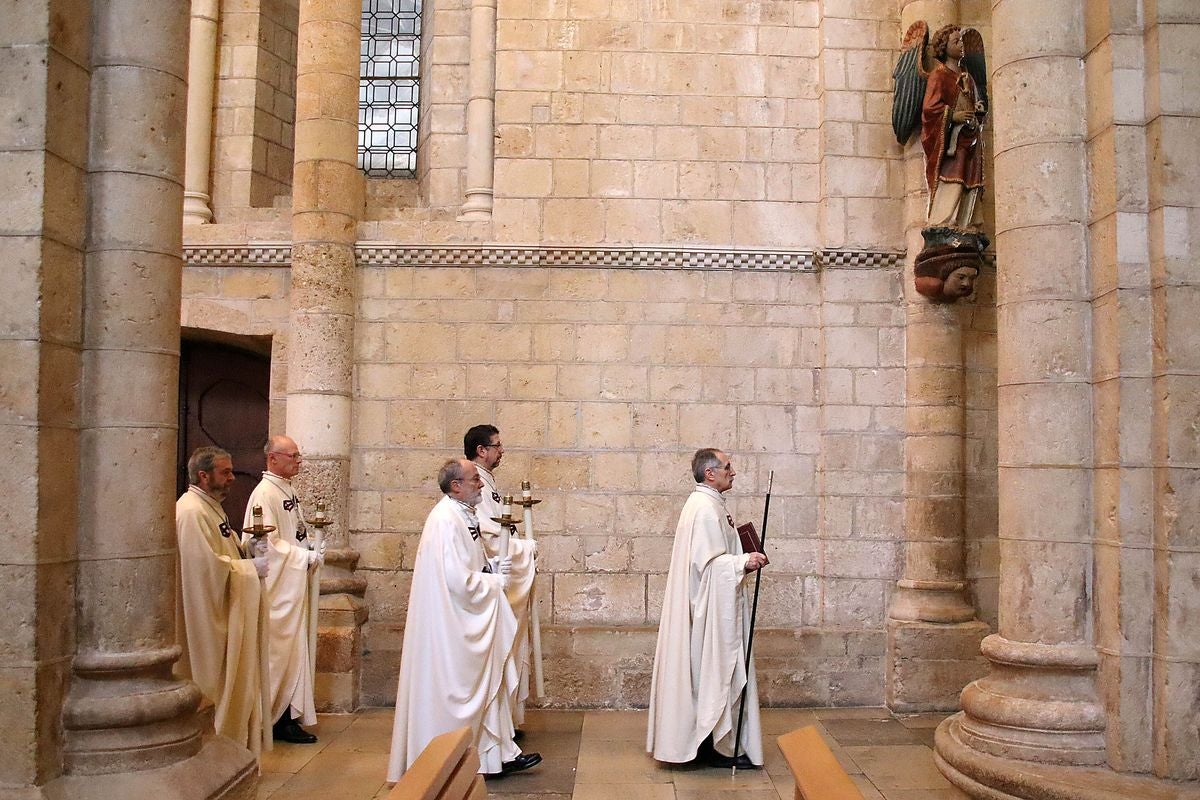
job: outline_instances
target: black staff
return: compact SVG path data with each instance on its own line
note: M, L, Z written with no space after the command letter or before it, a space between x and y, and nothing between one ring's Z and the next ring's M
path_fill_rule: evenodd
M732 775L736 776L736 763L739 756L740 746L740 740L744 718L746 696L750 678L751 657L760 587L761 567L756 573L755 587L752 608L752 613L746 651L746 683L742 688L737 729L735 739L735 748L733 758ZM767 533L767 525L773 480L773 469L769 474L768 487L765 498L760 545L761 551L765 556L765 545Z

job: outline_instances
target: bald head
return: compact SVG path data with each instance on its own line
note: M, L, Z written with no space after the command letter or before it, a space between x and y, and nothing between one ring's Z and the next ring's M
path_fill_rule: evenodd
M299 473L301 467L302 459L298 446L293 439L285 435L271 435L264 448L266 456L266 466L268 471L281 477L289 479Z

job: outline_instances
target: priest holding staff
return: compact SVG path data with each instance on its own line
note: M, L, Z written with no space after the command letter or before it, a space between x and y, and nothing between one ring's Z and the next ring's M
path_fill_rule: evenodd
M202 447L193 452L187 463L189 487L176 504L179 579L177 583L177 634L184 653L176 664L176 673L195 682L215 710L214 724L216 732L246 747L256 755L272 746L268 729L266 628L268 624L268 605L261 579L268 575L268 558L242 549L221 504L235 478L229 453L218 448Z
M514 730L510 703L518 678L513 652L518 625L504 591L532 581L532 569L519 569L510 555L487 556L482 543L477 509L483 484L475 464L465 459L447 461L438 472L438 485L444 495L427 517L419 542L413 570L406 620L387 780L397 782L429 742L438 735L466 726L471 728L480 761L480 772L492 778L533 767L542 760L538 753L522 754L513 741Z
M313 660L309 650L310 616L317 614L317 601L309 577L310 571L324 561L324 550L316 550L305 523L299 500L290 480L301 471L302 456L294 440L286 436L270 436L264 449L267 468L247 504L244 527L255 524L254 509L262 511L259 524L276 528L267 535L269 542L270 573L264 584L270 604L269 654L270 710L274 738L284 742L304 744L317 742L317 737L300 726L317 723L313 689Z
M647 750L656 760L682 764L698 758L713 767L751 768L763 764L758 700L753 663L747 667L746 653L751 624L751 604L745 578L766 564L763 553L743 553L739 537L723 499L736 474L730 459L721 449L705 448L694 453L691 469L697 486L684 505L677 527L659 629L650 694ZM745 721L735 761L735 739L743 687L745 692Z

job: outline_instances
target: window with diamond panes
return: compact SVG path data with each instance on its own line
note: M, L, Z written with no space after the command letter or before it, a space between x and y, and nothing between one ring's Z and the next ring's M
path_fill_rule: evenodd
M422 0L363 0L361 44L358 161L360 167L367 175L375 177L412 177L415 171L419 101L419 67Z

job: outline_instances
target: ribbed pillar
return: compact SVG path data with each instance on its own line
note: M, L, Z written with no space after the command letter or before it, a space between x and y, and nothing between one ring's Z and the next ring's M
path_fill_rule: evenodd
M470 97L467 108L467 147L466 196L459 221L489 221L492 217L494 177L494 163L496 32L497 0L471 0L471 15L469 82Z
M956 708L961 686L979 674L978 643L986 631L966 597L964 549L964 467L965 393L961 304L935 303L914 291L912 264L923 245L921 230L925 223L928 191L924 181L924 156L917 133L906 147L906 236L909 250L904 284L906 311L905 550L904 571L894 591L889 612L886 699L891 709L909 711ZM901 4L901 36L916 20L926 21L931 37L941 26L959 21L958 0L909 0Z
M962 694L963 713L945 722L939 732L937 752L948 774L988 783L976 754L1054 764L1083 765L1104 763L1104 714L1095 687L1096 652L1092 644L1092 472L1091 302L1088 280L1083 7L1081 0L1048 4L1022 0L996 0L993 5L992 84L998 266L998 343L1000 601L998 634L984 640L983 653L991 662L991 674L969 685Z
M295 482L309 502L323 496L335 524L325 531L333 549L322 572L322 594L350 591L361 595L362 582L351 575L356 556L346 549L347 540L355 298L355 241L363 204L363 177L357 166L359 47L362 9L360 0L301 0L299 10L293 212L293 239L289 317L290 327L286 429L305 455L304 469ZM356 707L360 662L342 664L349 672L322 676L325 665L318 661L317 707L350 710ZM366 618L356 605L349 613L335 612L357 636L357 615ZM322 599L321 637L327 636L328 606Z
M215 88L218 0L192 0L189 45L184 196L183 213L184 224L204 224L212 221L210 190L213 106Z

